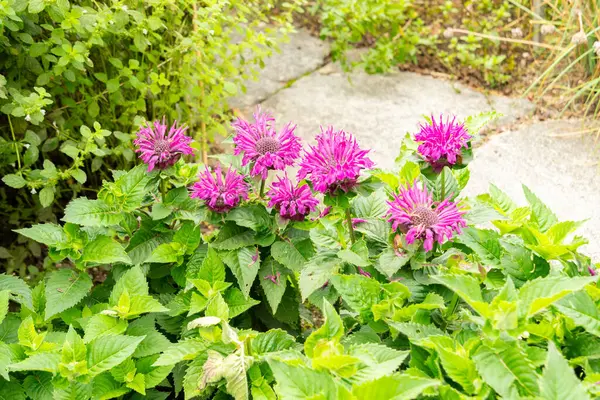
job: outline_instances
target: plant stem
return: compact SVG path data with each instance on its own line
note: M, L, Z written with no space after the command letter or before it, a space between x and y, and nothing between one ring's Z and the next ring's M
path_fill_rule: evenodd
M447 318L453 315L455 311L458 301L458 295L455 293L454 293L446 315Z
M350 210L348 207L346 210L346 218L350 235L350 237L352 244L354 244L356 240L355 238L355 234L352 222L352 218L351 215Z
M19 174L21 174L21 167L20 156L18 146L15 135L11 120L10 115L7 115L10 128L15 149L15 153L17 158L17 162L19 171Z
M162 197L162 201L164 204L165 200L167 191L167 180L165 179L161 179L160 185L160 189Z
M261 181L259 195L260 198L263 198L264 194L264 190L266 181L266 179L262 179Z

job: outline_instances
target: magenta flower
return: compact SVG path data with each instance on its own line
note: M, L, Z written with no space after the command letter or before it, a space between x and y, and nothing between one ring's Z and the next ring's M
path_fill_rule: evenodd
M134 142L137 147L135 151L141 153L140 157L148 166L148 172L152 171L155 167L159 169L165 169L175 164L182 154L193 154L193 150L189 145L192 139L184 134L188 127L177 127L175 122L170 129L168 134L166 134L167 124L166 126L164 117L162 123L157 120L151 125L141 127Z
M250 172L253 177L259 175L266 180L269 170L284 170L286 166L292 166L299 155L301 147L300 139L294 135L295 125L288 123L279 134L273 126L275 120L269 113L261 113L259 106L254 114L255 123L250 123L240 118L233 123L236 134L233 140L235 144L234 155L243 154L242 164L246 165L251 162L255 162Z
M300 164L300 169L298 173L298 179L303 179L309 175L315 190L324 193L328 192L333 194L338 188L346 192L355 186L361 170L370 168L375 164L366 156L369 151L360 149L354 137L343 131L336 131L330 126L325 130L321 129L321 134L316 136L317 146L309 146Z
M451 239L454 233L460 234L461 228L466 227L466 222L462 217L465 213L459 209L456 204L446 199L441 202L434 202L432 195L428 193L426 188L420 190L415 181L411 187L401 188L399 195L394 195L394 199L388 202L389 208L388 213L389 217L388 221L392 222L394 231L399 228L406 233L406 243L411 244L418 239L424 239L423 247L427 251L432 251L434 240L441 244L447 239Z
M302 220L311 212L315 210L319 202L313 195L308 185L304 184L300 186L295 186L287 176L287 173L285 177L279 177L278 180L272 183L269 192L267 193L270 198L269 203L269 207L278 209L281 217L287 219L298 221Z
M420 132L415 135L415 140L422 143L418 146L418 151L433 168L438 171L447 165L454 165L461 153L461 148L468 148L468 142L471 138L466 129L464 124L456 122L456 116L450 121L449 116L444 123L441 115L438 123L432 115L431 124L420 125Z
M207 207L213 211L220 213L225 212L237 206L242 199L245 200L248 196L248 186L243 176L230 167L224 177L220 165L216 166L214 176L208 168L199 174L199 181L193 184L190 195L191 198L198 198L205 201Z

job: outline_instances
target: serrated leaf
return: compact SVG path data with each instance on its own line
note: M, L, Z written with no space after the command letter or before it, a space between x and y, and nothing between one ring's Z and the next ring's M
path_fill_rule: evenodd
M8 186L17 189L23 188L26 184L27 183L25 179L21 176L16 174L9 174L4 176L3 175L2 181Z
M449 377L455 382L461 385L466 392L472 394L477 391L480 384L479 374L478 374L474 363L469 357L463 349L456 350L451 347L449 348L440 344L443 340L433 340L442 365Z
M110 305L115 305L118 303L119 299L125 290L131 294L144 295L148 295L149 289L147 280L140 266L136 266L126 271L117 281L113 288L109 301Z
M218 254L212 247L208 247L206 254L202 261L201 265L195 277L195 278L199 279L203 279L212 284L218 281L225 281L226 274L224 265ZM192 263L192 260L189 261Z
M235 208L227 213L225 220L234 222L240 226L249 228L255 231L264 229L272 225L272 218L263 205L253 204Z
M411 342L418 342L419 340L428 338L430 336L448 336L445 332L433 325L424 325L416 323L408 322L403 323L391 321L387 321L388 325L392 328L399 332L408 337Z
M546 400L589 400L590 397L580 381L576 376L573 370L551 340L548 344L548 357L544 371L540 381L541 396Z
M499 267L501 264L501 259L502 249L499 240L499 235L496 231L475 228L471 227L466 227L461 235L459 236L458 240L473 250L481 260L483 262L489 265Z
M600 337L600 313L592 298L585 291L581 291L567 296L554 305L561 313L573 320L576 325L583 327L586 331L599 337Z
M42 371L54 373L58 372L58 367L60 360L60 355L57 353L53 353L46 352L42 353L36 353L22 361L10 365L9 368L12 371Z
M44 372L36 372L38 373L33 373L25 377L23 381L23 386L28 396L33 399L38 400L53 400L53 396L54 388L52 384L52 374Z
M259 272L259 281L273 314L275 314L287 287L288 270L279 263L271 258L267 258L263 263Z
M256 244L255 233L251 230L240 227L233 223L227 223L220 231L215 241L210 244L217 250L235 250Z
M89 263L101 264L120 263L131 264L131 260L122 245L111 238L110 237L101 235L96 237L93 241L87 243L83 250L81 261Z
M252 339L251 345L252 355L261 355L273 352L276 352L290 349L296 346L296 342L293 336L290 335L286 332L280 329L271 329L270 331L258 333L256 337Z
M145 336L145 337L136 349L133 355L135 358L145 357L161 353L171 346L172 344L164 335L156 330L155 319L153 316L148 315L137 319L131 323L127 329L127 334L130 336Z
M551 276L553 277L539 278L525 283L519 292L519 313L528 318L534 315L569 294L582 289L588 284L596 281L598 277L576 277L570 278L562 276Z
M62 220L68 222L84 226L105 226L118 225L122 218L121 211L115 208L110 206L101 200L91 200L84 197L80 197L71 201L65 209L65 214Z
M2 290L1 292L0 290L0 324L2 323L8 312L9 300L10 291L6 290Z
M46 300L45 319L48 320L55 315L79 303L82 299L86 297L93 285L92 281L88 274L84 272L79 272L68 269L62 269L52 273L47 281L45 291Z
M352 275L336 275L331 277L331 282L351 309L357 312L362 313L370 311L372 306L379 301L382 290L380 284L375 280L358 274Z
M24 236L51 247L54 247L60 244L67 242L67 238L61 226L50 223L38 224L28 228L17 229L16 232Z
M126 387L122 385L122 383L118 382L108 373L104 373L94 378L92 382L92 395L94 399L103 400L108 399L112 399L120 397L131 390Z
M478 114L467 117L464 121L464 125L468 133L474 137L479 136L480 132L484 127L502 116L502 114L495 111L486 111Z
M409 400L418 398L426 389L440 385L442 383L436 380L413 376L405 374L395 374L390 376L385 376L375 380L353 387L352 394L358 399L381 400Z
M225 292L224 299L229 309L229 319L233 318L241 314L249 309L255 305L259 304L260 301L250 298L246 298L242 292L238 288L232 287Z
M4 380L2 379L0 382L0 400L27 400L27 397L23 389L17 382Z
M318 289L324 286L334 274L342 261L337 257L330 255L321 254L321 255L314 257L310 260L307 263L300 273L299 283L300 291L303 301L307 299L310 295Z
M230 251L226 253L221 253L220 255L225 264L230 268L236 278L240 288L245 297L249 297L249 292L256 277L261 264L257 248L249 248L245 247L238 250Z
M538 377L533 366L522 351L519 346L513 343L504 343L500 346L490 347L484 344L478 348L473 357L477 370L488 384L501 395L506 398L514 398L519 395L535 397L539 391L537 383Z
M179 257L183 255L183 253L179 251L179 244L175 243L164 243L161 244L153 250L151 256L145 261L152 263L174 263L178 261Z
M154 363L153 366L165 366L174 365L185 360L193 360L200 353L205 353L208 347L207 343L200 339L192 338L175 343L165 350Z
M384 274L388 277L391 277L397 272L405 265L407 264L413 254L405 250L399 255L391 248L387 248L380 254L378 262L375 264L375 268L379 271Z
M276 241L271 247L271 255L276 261L295 272L300 272L305 264L306 260L298 250L295 245L291 242L283 241Z
M94 376L106 371L119 364L131 356L140 342L145 338L141 336L111 335L97 338L92 341L88 344L87 355L88 368L91 376Z
M101 314L91 316L84 328L84 342L88 343L97 338L106 335L119 335L125 332L128 325L126 321L121 319Z
M12 275L0 274L0 290L7 290L11 292L13 300L23 305L32 310L33 310L33 307L31 290L29 287L24 281L17 277Z
M92 395L92 384L85 384L77 381L73 381L69 382L68 386L64 388L59 388L55 387L53 395L54 400L74 400L89 399Z
M391 374L399 368L408 355L409 351L402 351L396 350L382 344L368 343L350 347L348 354L357 358L361 361L356 372L352 376L348 378L354 385L380 378Z
M539 229L543 232L547 231L550 227L558 222L558 220L555 214L527 187L523 184L523 189L525 196L527 200L531 206L532 210L531 220L538 225Z
M437 177L435 184L434 196L437 201L441 201L445 199L453 200L460 192L458 182L454 176L451 169L449 167L445 166Z
M476 311L481 315L485 317L489 316L489 304L483 301L480 285L478 280L468 275L440 275L430 277L435 281L447 287L453 291L472 307Z
M335 383L330 375L325 372L320 372L312 370L302 365L290 365L282 361L272 359L268 359L268 363L272 370L276 381L275 390L279 399L284 400L312 399L329 400L337 400L337 391Z
M361 196L356 197L352 203L353 213L357 218L381 218L386 214L388 209L387 202L388 198L384 190L381 189L374 192L367 197Z

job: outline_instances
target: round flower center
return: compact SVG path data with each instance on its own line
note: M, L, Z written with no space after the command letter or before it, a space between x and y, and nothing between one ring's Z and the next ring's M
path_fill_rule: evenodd
M278 140L272 137L261 137L256 143L256 151L262 155L264 155L269 152L273 153L277 152L280 148L280 144Z
M170 150L170 144L168 140L164 139L155 140L154 149L155 154L159 155L166 151Z
M419 206L412 212L411 216L411 220L414 225L420 225L427 228L433 226L439 222L439 218L436 212L429 207L425 206Z

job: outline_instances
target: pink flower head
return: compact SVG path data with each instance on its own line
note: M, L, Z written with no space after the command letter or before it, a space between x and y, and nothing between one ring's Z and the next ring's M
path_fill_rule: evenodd
M168 134L166 134L167 127L164 117L162 123L157 120L151 125L141 127L134 142L137 147L135 151L141 153L140 157L148 166L148 172L152 171L155 167L159 169L165 169L175 164L182 154L193 154L193 150L189 145L192 139L184 134L188 127L177 127L175 122L170 129Z
M300 164L300 169L298 173L298 179L303 179L309 175L315 190L324 193L328 192L333 194L338 188L346 192L355 186L361 170L370 168L375 164L366 156L369 151L360 149L354 137L343 131L336 131L330 126L325 130L321 129L321 134L316 136L317 146L309 146Z
M273 182L268 193L269 199L269 207L278 209L282 218L299 221L304 219L306 215L315 210L319 202L313 195L308 185L304 184L300 186L295 186L287 176L287 173L285 177L279 177L277 181Z
M269 170L284 170L286 166L293 165L299 155L301 147L300 139L294 135L295 125L288 123L279 134L273 126L275 120L269 113L261 113L259 106L254 114L255 124L239 118L233 123L236 134L233 140L235 144L234 155L243 154L242 164L246 165L251 162L255 162L250 172L253 177L259 175L266 180Z
M450 121L449 116L444 123L442 115L441 114L438 123L432 115L431 124L420 125L420 132L415 135L415 140L421 143L418 148L418 152L432 165L435 170L440 170L447 165L453 165L457 162L457 158L461 153L461 148L468 148L468 142L471 138L466 129L463 123L456 122L456 116Z
M393 223L393 229L396 230L400 227L402 231L406 233L406 243L411 244L418 239L424 239L423 247L427 251L432 251L434 240L441 244L447 239L451 239L454 233L460 234L462 227L466 227L466 222L462 217L465 213L457 208L456 204L446 199L441 202L434 202L432 195L428 193L426 188L420 189L415 182L409 187L401 188L400 193L394 196L394 200L387 202L390 207L388 211L389 221Z
M248 195L248 186L243 176L230 167L227 171L224 178L220 165L216 166L214 176L207 167L204 171L199 174L199 181L193 184L190 195L191 198L198 198L205 201L207 207L213 211L220 213L225 212L237 206L241 199L247 199Z

